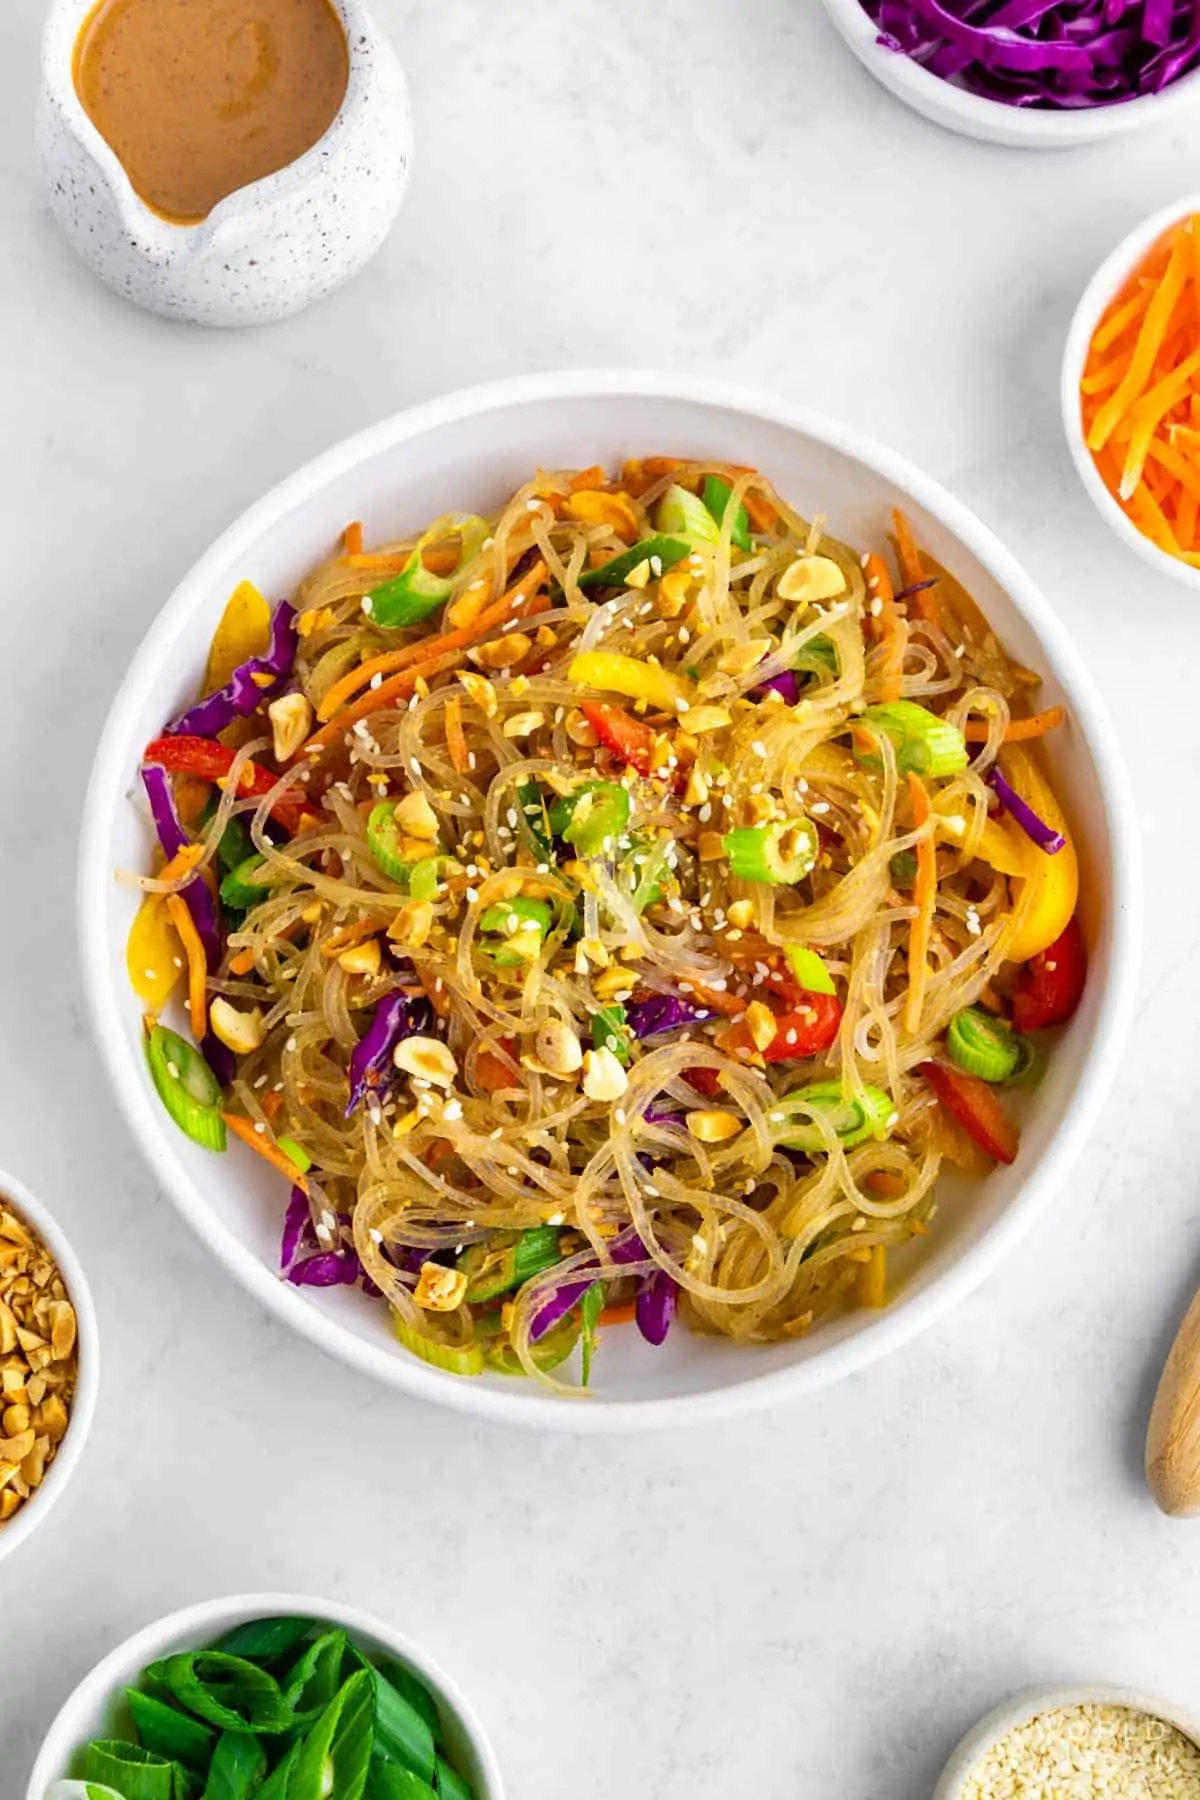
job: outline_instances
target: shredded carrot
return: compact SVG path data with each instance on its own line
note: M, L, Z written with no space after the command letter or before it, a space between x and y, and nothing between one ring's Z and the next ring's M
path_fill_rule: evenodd
M255 963L254 953L250 949L245 949L236 953L230 960L230 972L235 975L242 975L251 971Z
M912 897L918 914L911 922L908 958L909 987L906 998L904 1020L906 1030L914 1036L919 1028L928 973L927 959L937 890L936 852L932 833L927 833L915 846L917 868ZM908 781L916 829L929 822L932 810L928 792L920 778L910 771Z
M1156 438L1149 444L1147 453L1150 459L1158 463L1175 477L1183 494L1190 495L1194 501L1200 501L1200 473L1193 469L1184 455L1172 445ZM1175 507L1178 511L1178 500Z
M885 652L880 673L881 699L886 704L901 698L906 628L897 611L890 574L882 557L873 552L868 558L865 569L868 597L868 615ZM879 605L878 613L873 612L876 601Z
M349 554L344 559L350 567L357 569L372 570L379 572L400 572L407 564L413 552L409 551L386 553L364 553L360 552Z
M199 844L189 844L184 846L156 873L155 880L174 880L196 867L204 853L203 846Z
M271 1089L262 1094L260 1102L262 1110L268 1121L273 1121L281 1109L283 1102L283 1094L276 1089Z
M418 968L417 973L420 985L438 1017L443 1018L448 1017L450 1008L449 997L442 979L423 968Z
M1088 437L1089 448L1097 451L1105 446L1118 422L1143 392L1188 277L1189 249L1181 229L1176 235L1166 270L1150 301L1125 373L1116 390L1099 409Z
M1115 344L1136 321L1141 318L1147 307L1154 287L1148 284L1140 289L1129 299L1115 309L1093 335L1090 348L1093 353L1102 354Z
M745 1013L747 1003L744 997L735 996L722 990L706 987L689 977L688 982L681 985L688 997L693 999L700 1005L730 1018L739 1018Z
M466 775L469 769L469 751L463 726L461 698L453 693L447 700L445 711L445 738L452 766L459 775Z
M328 936L321 945L322 955L330 960L337 957L343 950L369 939L385 929L389 921L386 916L366 916L343 927Z
M387 675L468 647L496 626L525 608L547 576L546 565L540 559L498 599L485 608L471 623L436 637L423 639L399 649L367 660L331 686L321 703L317 716L326 723L332 720L346 701L373 680L376 674ZM377 690L371 697L372 704L367 710L374 710L381 690ZM314 739L310 739L303 752L309 752Z
M1180 400L1186 397L1192 377L1200 370L1200 349L1197 349L1169 375L1137 400L1129 415L1131 433L1121 479L1121 497L1128 500L1141 478L1150 441L1166 413Z
M632 1301L607 1305L601 1313L598 1322L600 1326L613 1325L621 1325L633 1322L636 1317L636 1302Z
M263 1133L256 1130L254 1122L239 1115L223 1111L222 1116L228 1128L290 1182L307 1194L309 1185L295 1163Z
M363 527L361 521L354 521L346 525L343 534L343 550L349 556L355 556L361 554L363 550Z
M903 1176L893 1170L873 1170L863 1178L862 1185L867 1191L882 1198L898 1198L906 1192L908 1186Z
M1065 714L1061 706L1053 706L1037 714L1022 718L1010 718L1003 735L1003 742L1018 742L1038 738L1057 728L1064 722ZM985 722L971 719L965 727L964 736L969 743L982 743L987 741L988 728Z
M569 493L601 487L606 481L607 477L605 469L599 465L594 465L572 476L568 484Z
M188 907L180 894L173 893L167 896L168 912L185 951L188 965L188 989L190 1018L193 1034L199 1042L207 1034L208 1022L206 990L207 966L204 948Z
M901 509L893 509L892 517L901 576L905 586L911 586L926 578L915 537L909 520Z

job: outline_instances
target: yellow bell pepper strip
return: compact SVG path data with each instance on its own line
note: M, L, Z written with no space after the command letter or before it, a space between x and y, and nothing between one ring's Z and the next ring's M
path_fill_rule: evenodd
M208 695L225 686L238 666L253 657L265 655L270 639L271 617L268 602L251 581L244 580L233 590L212 639L204 679L204 694Z
M180 979L183 963L182 947L166 905L167 895L151 892L143 900L129 933L126 948L127 971L134 991L147 1010L156 1015L162 1011Z
M1075 912L1079 888L1078 860L1064 816L1047 781L1031 752L1020 743L1006 743L999 763L1003 774L1016 792L1052 830L1060 832L1067 840L1063 848L1051 857L1041 850L1008 817L989 821L983 832L979 854L1000 872L1025 883L1019 896L1024 914L1008 945L1008 959L1024 963L1048 949L1061 935Z
M617 653L605 652L584 652L575 656L568 669L568 677L575 685L618 693L633 700L644 700L649 705L673 713L686 711L692 688L689 682L656 665Z

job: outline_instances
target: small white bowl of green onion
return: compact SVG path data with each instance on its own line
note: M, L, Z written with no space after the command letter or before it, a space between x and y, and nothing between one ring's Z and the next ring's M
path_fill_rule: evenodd
M504 1800L499 1768L481 1724L461 1692L423 1652L381 1620L337 1602L269 1592L208 1601L169 1615L137 1632L104 1658L69 1696L51 1726L30 1777L26 1800L170 1800L194 1792L260 1800L360 1800Z

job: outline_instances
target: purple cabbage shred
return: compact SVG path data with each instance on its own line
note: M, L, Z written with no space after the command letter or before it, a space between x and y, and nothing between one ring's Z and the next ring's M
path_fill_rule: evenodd
M911 58L934 75L991 101L1044 110L1070 110L1115 104L1161 91L1200 65L1200 10L1192 0L1029 0L861 0L865 11L877 26L879 46Z
M426 998L411 1000L397 989L378 1004L369 1027L351 1055L349 1070L350 1094L345 1116L349 1117L371 1092L381 1098L393 1076L392 1053L396 1045L406 1037L429 1032L433 1025L433 1010Z
M265 655L248 659L236 668L227 684L191 708L165 729L168 734L214 738L238 718L250 715L264 702L275 697L291 674L298 642L294 609L288 601L280 601L272 618L270 641ZM255 677L268 677L265 683Z
M628 1005L625 1021L633 1036L638 1039L656 1036L707 1020L713 1016L710 1009L703 1008L677 996L656 993L644 1000Z
M156 830L165 856L169 860L191 842L178 816L170 776L159 764L143 764L141 774ZM215 901L205 881L198 875L179 892L191 915L204 951L207 967L211 972L218 967L222 956L222 935ZM237 1058L210 1031L201 1042L200 1049L219 1084L224 1088L234 1079Z

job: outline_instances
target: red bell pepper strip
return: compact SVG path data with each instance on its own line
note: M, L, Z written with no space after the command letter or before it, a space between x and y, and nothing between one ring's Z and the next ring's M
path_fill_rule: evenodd
M237 753L234 749L207 738L185 735L167 735L150 743L143 753L142 762L157 764L171 772L193 775L215 783L228 775ZM248 797L261 798L275 786L278 777L252 761L244 764L241 774L241 793ZM284 795L271 808L271 815L284 829L293 834L299 830L306 807L303 797Z
M643 775L651 774L656 734L650 727L612 702L581 702L581 710L603 744L624 762Z
M695 1067L684 1071L684 1077L697 1092L706 1097L717 1098L723 1093L720 1083L718 1071L707 1067Z
M741 1050L757 1051L767 1063L795 1061L819 1054L831 1047L837 1037L843 1014L842 1003L836 995L803 991L798 1000L797 1010L776 1016L777 1034L764 1050L759 1051L744 1020L731 1027L721 1040L722 1046L732 1051Z
M1063 1023L1073 1015L1082 997L1086 981L1087 959L1081 930L1077 919L1073 917L1057 940L1023 966L1017 977L1012 996L1013 1023L1019 1032L1026 1032Z
M1019 1146L1019 1131L1003 1110L992 1089L985 1081L945 1063L928 1061L918 1065L918 1071L929 1083L941 1103L963 1127L976 1144L995 1161L1010 1164L1015 1160Z

